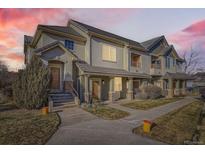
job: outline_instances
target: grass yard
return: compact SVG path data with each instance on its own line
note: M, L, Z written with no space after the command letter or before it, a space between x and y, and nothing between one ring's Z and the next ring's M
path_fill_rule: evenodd
M94 108L88 107L87 107L83 109L101 118L108 120L114 120L123 118L129 115L130 114L124 111L119 110L114 108L109 107L105 105L98 105L96 108L92 107Z
M133 129L133 133L144 135L142 136L147 136L154 139L170 144L183 144L185 140L191 140L192 136L196 129L199 121L200 114L203 104L201 101L197 101L188 105L177 110L171 112L167 114L156 119L154 122L156 124L152 129L150 134L144 134L143 131L142 126Z
M162 99L149 100L139 101L134 101L127 103L121 105L123 106L134 109L146 110L149 109L163 105L177 101L183 98L169 98L171 99L166 98L162 98Z
M204 145L205 143L205 116L202 121L202 122L200 130L200 137L199 141L203 143Z
M60 120L57 114L56 113L52 113L47 115L42 115L40 111L38 110L31 110L17 109L14 104L10 103L1 102L0 105L0 144L45 144L50 137L56 130L60 122Z

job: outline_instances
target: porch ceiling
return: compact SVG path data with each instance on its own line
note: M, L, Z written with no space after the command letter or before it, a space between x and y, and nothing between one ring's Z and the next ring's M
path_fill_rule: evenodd
M81 62L79 61L77 62L76 63L76 64L80 70L81 69L84 73L85 74L99 75L104 76L112 76L127 77L144 78L151 78L151 76L147 74L141 73L135 73L129 72L125 70L121 69L107 68L95 66L91 66L85 62Z

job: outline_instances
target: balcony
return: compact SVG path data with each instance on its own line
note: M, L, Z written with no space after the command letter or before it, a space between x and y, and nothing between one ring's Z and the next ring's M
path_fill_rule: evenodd
M150 75L161 75L161 65L159 64L152 64L151 67L150 71Z

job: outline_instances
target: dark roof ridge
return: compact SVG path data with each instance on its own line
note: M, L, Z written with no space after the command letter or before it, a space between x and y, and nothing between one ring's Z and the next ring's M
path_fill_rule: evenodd
M91 31L97 33L97 32L101 32L102 35L105 35L109 37L113 37L120 40L125 42L129 44L130 45L134 45L139 47L145 50L145 49L140 43L135 40L134 40L127 38L124 37L110 32L103 30L102 30L99 28L97 28L93 26L91 26L87 24L71 19L70 21L72 21L76 23L87 30L87 31Z

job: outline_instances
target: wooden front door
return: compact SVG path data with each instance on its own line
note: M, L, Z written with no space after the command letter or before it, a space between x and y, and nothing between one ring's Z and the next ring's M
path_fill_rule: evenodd
M93 82L92 89L92 95L94 99L99 99L100 85L99 81L93 81L92 84Z
M60 68L55 67L51 67L51 89L60 89Z
M139 92L140 82L139 80L133 80L133 90L134 94L138 93Z

